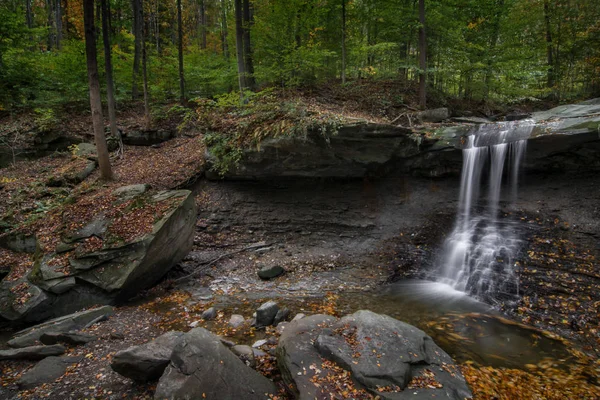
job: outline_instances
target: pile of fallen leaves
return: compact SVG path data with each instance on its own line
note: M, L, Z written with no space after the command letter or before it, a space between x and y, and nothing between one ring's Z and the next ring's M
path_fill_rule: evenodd
M485 367L478 367L471 364L465 364L460 367L473 392L475 400L511 400L515 399L530 400L600 399L600 387L596 385L598 364L596 363L596 376L594 376L589 366L577 365L568 371L552 367L550 362L540 366L531 366L531 371L516 369Z

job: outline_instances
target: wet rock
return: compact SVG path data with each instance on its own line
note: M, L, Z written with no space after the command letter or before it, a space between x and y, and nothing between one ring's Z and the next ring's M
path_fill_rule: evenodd
M258 273L257 273L260 279L267 280L272 279L281 275L286 271L280 266L278 265L275 266L267 267L262 268Z
M233 314L230 319L228 324L234 328L238 328L244 324L245 320L243 316L238 314Z
M272 382L257 372L250 368L220 342L219 338L202 328L195 328L181 337L171 356L171 362L160 379L155 392L155 399L199 399L204 398L211 399L234 400L240 399L249 400L262 400L276 394L277 390Z
M437 123L450 118L450 113L448 108L438 108L436 109L431 109L422 111L417 114L418 118L423 122L430 122Z
M135 381L150 381L159 379L168 365L174 348L184 334L176 331L164 334L145 344L128 348L115 354L111 363L111 368L116 372Z
M258 327L263 327L272 325L275 318L280 309L276 302L270 301L263 304L257 309L256 314L256 321L255 325Z
M24 347L34 345L44 333L50 332L57 333L64 333L84 328L90 322L95 320L100 317L106 317L113 314L115 310L110 306L105 306L79 312L54 319L16 333L11 340L7 344L12 347Z
M276 326L281 322L288 318L290 311L288 308L284 307L278 311L273 321L273 325Z
M510 113L505 116L505 120L508 121L517 121L526 119L531 117L530 113L516 111Z
M37 363L34 367L25 373L17 382L17 384L21 390L26 390L31 389L45 383L52 383L66 372L67 368L72 365L81 361L83 357L62 357L50 356Z
M256 361L254 352L252 347L245 345L237 345L230 348L230 350L242 360L247 366L254 368L256 365Z
M201 318L204 320L211 320L215 318L217 314L216 311L217 310L213 307L210 308L206 310L201 314Z
M39 360L51 356L58 356L65 353L66 349L63 345L55 344L57 345L45 346L32 346L15 349L4 350L0 350L0 361L7 360Z
M59 343L63 343L73 345L79 345L88 343L97 339L96 336L91 335L78 332L71 332L61 333L51 332L47 332L42 334L39 340L45 345L51 345Z
M330 316L317 314L289 323L279 340L279 344L276 350L277 359L277 363L282 375L283 380L287 384L294 384L299 392L297 398L300 400L312 400L316 398L329 398L329 392L321 387L316 387L311 380L315 374L315 370L310 368L311 365L320 366L323 362L321 357L312 343L316 340L323 328L336 322L336 318Z

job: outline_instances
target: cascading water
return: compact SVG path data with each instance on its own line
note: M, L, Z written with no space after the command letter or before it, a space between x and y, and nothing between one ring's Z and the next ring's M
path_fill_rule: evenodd
M463 161L458 212L453 233L445 240L442 266L438 280L447 284L460 291L491 301L515 297L518 293L518 279L514 270L514 258L519 246L519 239L511 222L499 219L500 200L503 196L503 177L507 176L510 180L509 201L514 202L517 194L519 170L524 156L527 140L535 126L531 120L479 126L467 139L463 152ZM482 182L486 176L488 185L486 199L481 196Z

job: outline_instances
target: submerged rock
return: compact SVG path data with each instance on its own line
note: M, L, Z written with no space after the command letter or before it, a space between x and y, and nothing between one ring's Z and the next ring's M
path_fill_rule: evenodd
M130 347L115 354L111 363L111 368L116 372L124 376L137 381L147 381L156 380L160 378L170 361L173 350L178 341L184 333L175 331L166 333L147 343L142 345Z
M275 386L272 382L246 365L231 351L222 344L218 337L202 328L195 328L181 337L173 352L171 362L160 379L155 394L155 399L200 399L204 398L226 400L264 400L277 393Z
M322 358L328 359L352 374L352 378L364 389L383 399L441 398L454 399L463 399L471 396L470 390L453 360L422 331L410 325L386 316L367 311L359 311L341 319L319 315L304 318L288 324L281 337L277 351L277 358L285 383L294 383L298 390L300 399L311 399L324 395L323 388L314 386L314 382L326 381L332 372L322 365ZM382 391L383 386L388 390Z

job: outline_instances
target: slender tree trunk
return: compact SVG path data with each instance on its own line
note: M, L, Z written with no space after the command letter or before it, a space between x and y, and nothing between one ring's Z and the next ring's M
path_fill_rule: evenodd
M26 0L26 24L29 29L32 29L33 27L33 18L31 0Z
M94 0L83 0L86 52L88 76L90 101L92 116L93 127L100 171L102 179L107 180L113 179L113 177L106 140L104 132L100 88L98 74L96 47L96 38L94 22Z
M183 36L182 15L181 0L177 0L177 8L178 30L178 53L179 75L180 97L180 103L183 104L185 99L185 87L184 74L183 51Z
M56 46L59 51L61 48L61 44L63 35L62 28L62 7L61 0L56 0L56 10L55 14L56 20Z
M51 51L55 44L56 37L56 33L54 25L55 21L54 14L54 0L46 0L48 18L47 19L48 32L47 45L47 51Z
M109 12L108 0L101 0L102 18L102 28L103 42L105 61L105 70L107 89L107 100L109 120L111 134L121 142L121 140L116 121L114 86L113 75L111 52L110 29Z
M207 47L207 24L206 15L205 0L200 0L199 4L200 34L200 48L204 51Z
M143 22L141 17L142 13L141 0L132 0L133 18L133 31L135 39L134 40L134 59L133 63L132 86L132 97L135 101L139 96L138 84L140 68L140 63L142 43L142 32Z
M420 107L424 109L426 106L426 80L427 58L426 40L425 23L425 0L419 0L419 19L420 23L419 30L419 102Z
M550 88L554 87L555 82L554 77L554 63L553 59L552 36L550 26L550 17L549 0L544 0L544 8L545 30L545 35L547 54L547 63L548 67L547 78L547 87Z
M222 40L222 48L223 54L228 60L229 58L228 34L227 17L227 13L225 0L221 0L221 18Z
M342 84L346 84L346 0L341 0L342 10L342 63L341 78Z
M254 90L256 85L254 76L254 72L252 51L250 30L253 23L253 11L250 6L249 0L242 0L243 6L243 48L245 68L247 75L246 81L250 90Z
M485 81L484 94L484 98L487 100L489 96L491 82L493 74L493 63L492 58L496 52L496 46L498 41L500 28L501 17L503 12L504 6L504 0L499 0L496 5L496 14L493 23L493 28L492 35L488 51L486 65Z
M160 40L160 19L159 0L156 0L155 3L155 22L154 20L155 25L154 29L155 33L155 38L157 54L161 56L162 52Z
M247 80L247 76L246 65L244 57L244 38L243 40L244 33L243 31L242 0L234 0L235 12L236 38L236 52L237 56L238 76L240 93L243 95L244 90L248 88Z
M144 101L144 109L146 129L149 129L151 122L150 116L149 91L148 85L147 66L147 52L146 47L144 30L143 23L144 19L143 8L143 0L139 0L139 27L141 47L142 57L143 93Z

